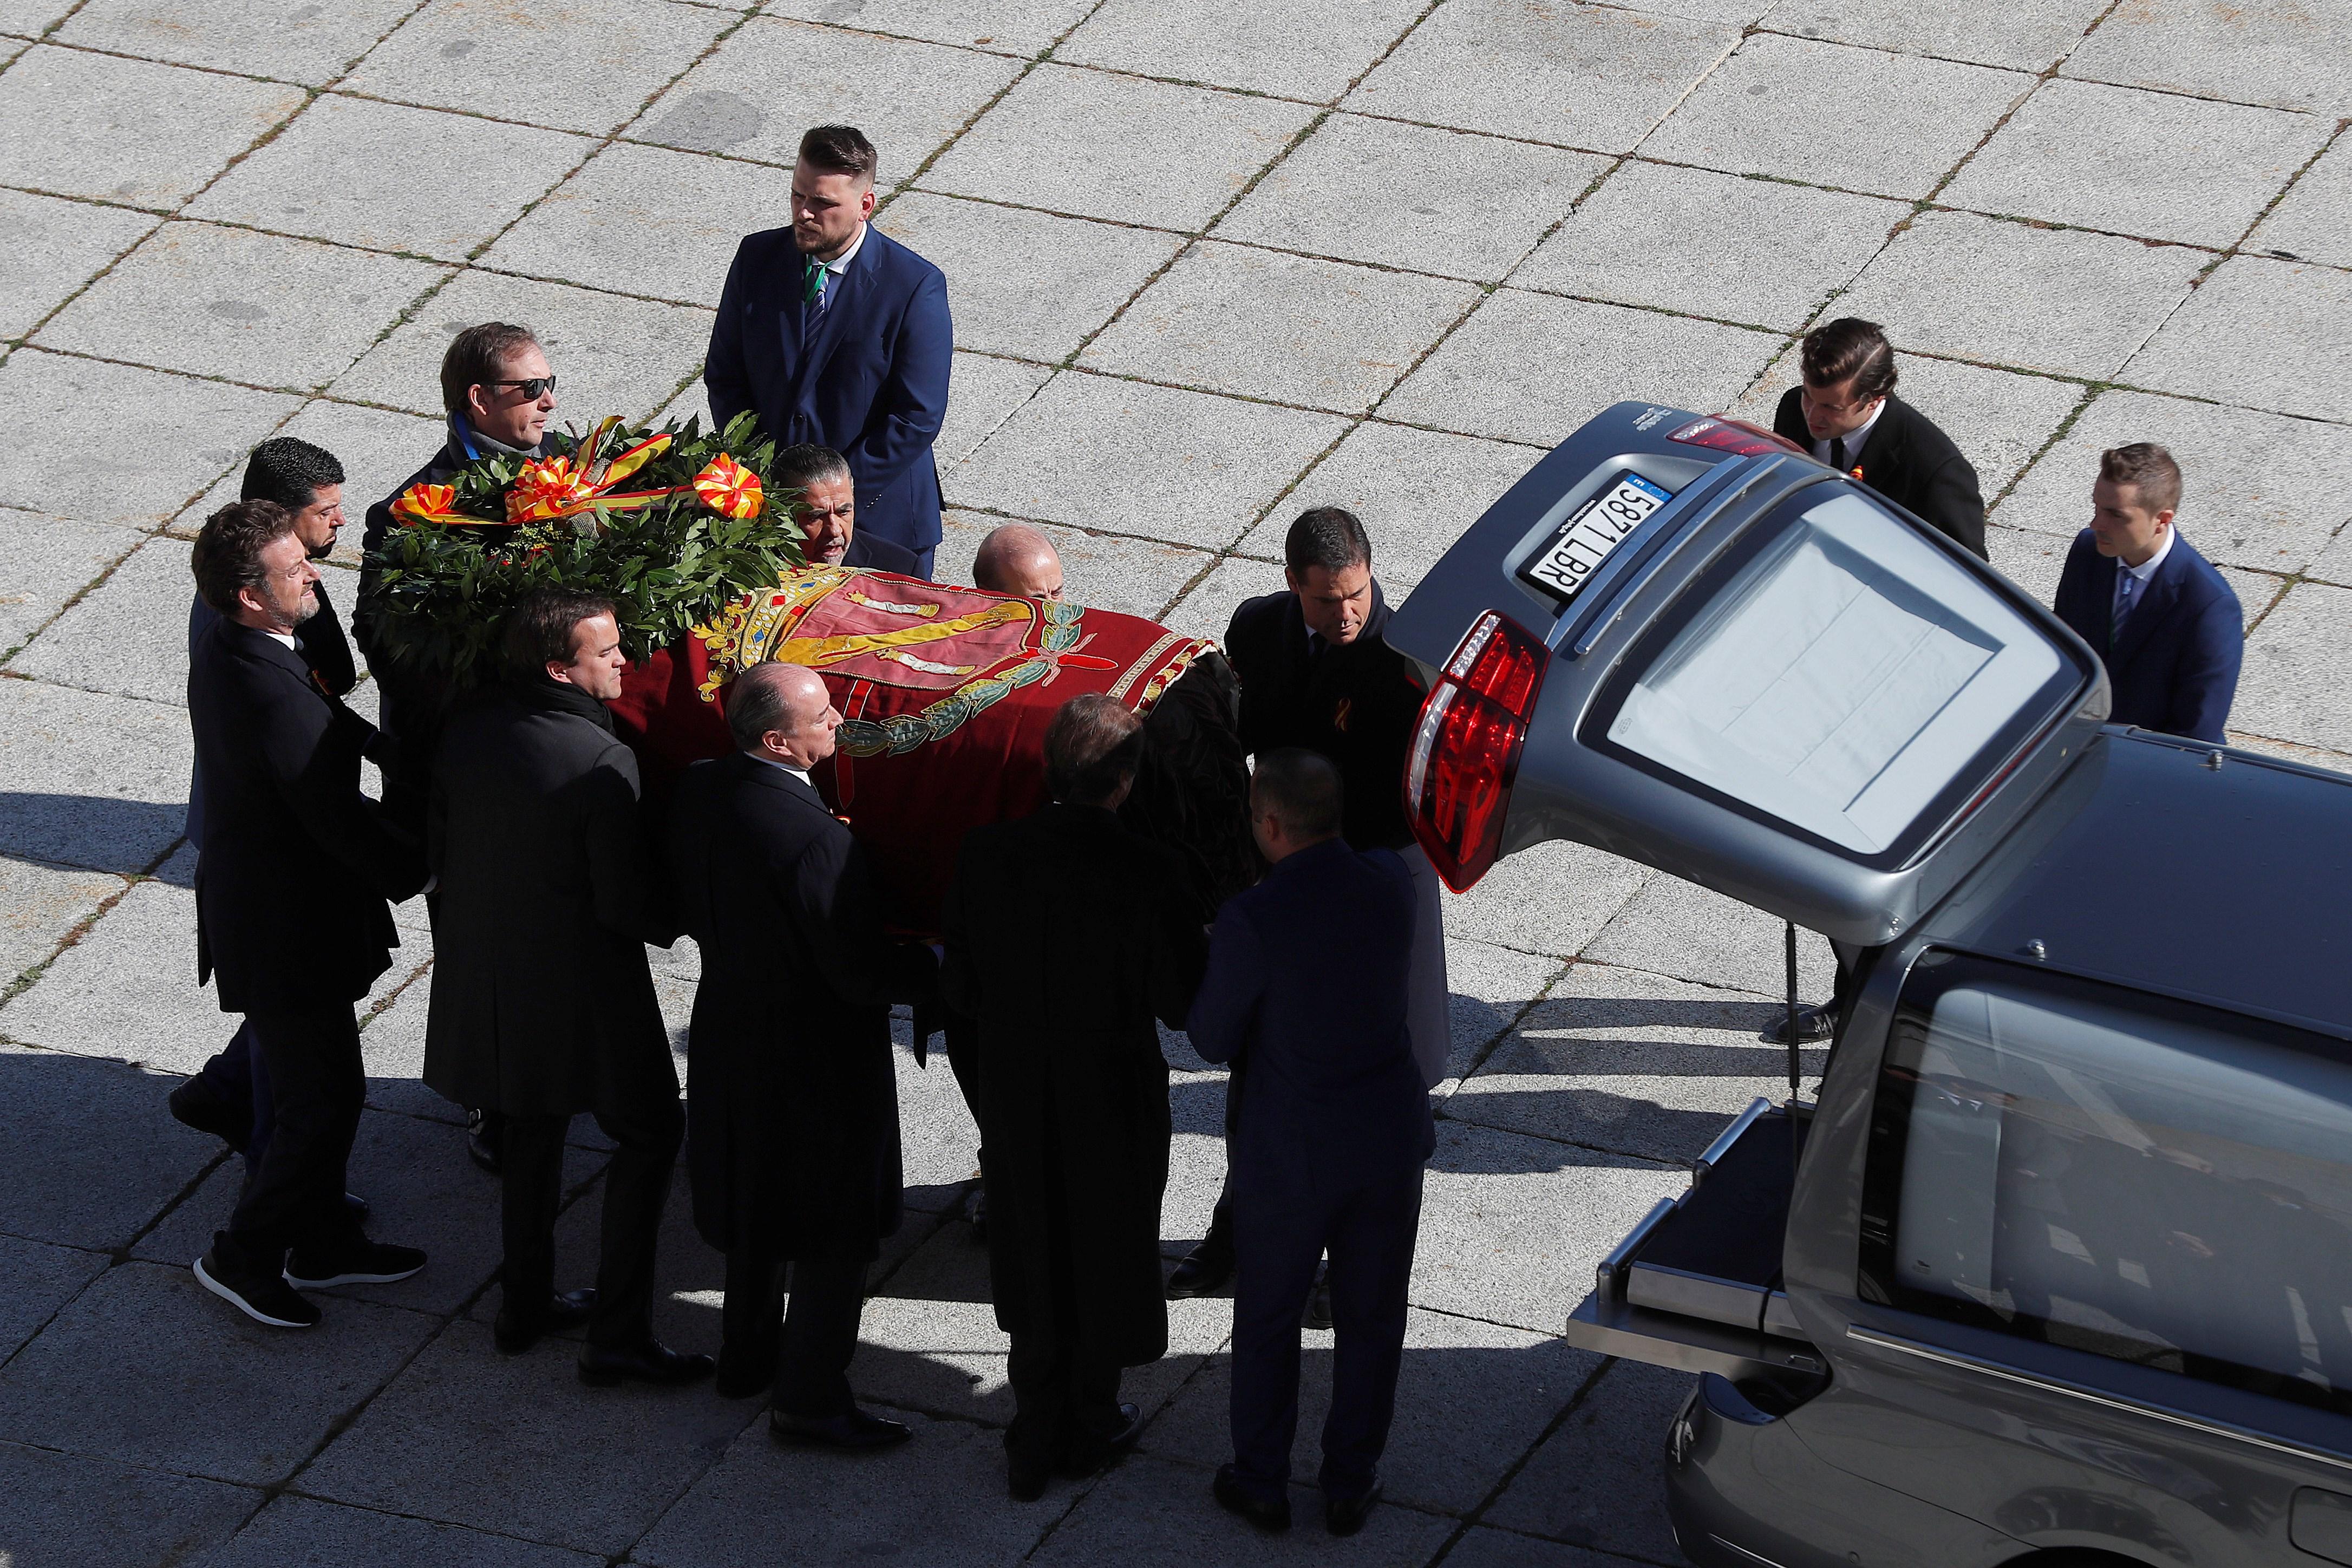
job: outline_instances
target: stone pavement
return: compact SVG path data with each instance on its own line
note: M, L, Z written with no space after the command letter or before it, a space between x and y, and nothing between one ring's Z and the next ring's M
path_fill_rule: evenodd
M1556 1336L1598 1258L1781 1064L1755 1037L1779 985L1778 929L1712 895L1572 847L1519 856L1449 909L1456 1077L1444 1085L1386 1509L1357 1541L1257 1541L1205 1496L1223 1443L1225 1302L1180 1305L1171 1358L1129 1381L1154 1417L1139 1453L1096 1482L1008 1504L996 1445L1009 1400L980 1256L954 1215L973 1139L948 1078L900 1062L915 1213L886 1259L855 1377L920 1429L909 1447L865 1462L783 1453L710 1392L589 1394L555 1344L511 1363L490 1351L483 1296L495 1259L494 1189L464 1162L449 1110L415 1082L430 973L422 926L368 1006L372 1102L353 1169L385 1235L434 1251L415 1280L335 1297L318 1333L265 1333L196 1290L184 1268L230 1201L236 1168L164 1114L163 1093L228 1034L193 977L183 683L187 541L257 439L283 429L338 450L361 503L390 489L436 444L435 363L452 331L494 315L535 325L562 374L565 416L694 410L709 308L740 232L781 222L793 146L810 122L852 120L883 149L887 227L947 268L960 345L943 459L952 575L995 517L1053 524L1080 596L1214 633L1239 597L1275 586L1280 531L1305 504L1358 509L1399 597L1488 501L1591 412L1622 395L1762 414L1794 374L1793 333L1833 313L1888 322L1908 392L1952 431L1984 476L1996 563L2046 595L2105 445L2164 440L2188 469L2183 526L2237 587L2251 633L2235 721L2244 743L2337 766L2352 750L2352 77L2345 0L778 0L762 12L667 0L0 0L0 1564L731 1563L1345 1561L1561 1568L1677 1561L1658 1502L1658 1447L1684 1380L1569 1351ZM1172 1038L1179 1141L1165 1229L1171 1256L1200 1232L1219 1173L1216 1077ZM716 1264L674 1211L664 1332L715 1347ZM578 1148L566 1245L581 1261L601 1154ZM666 1001L682 1022L696 966L690 948L659 956ZM1307 1477L1329 1336L1308 1335Z

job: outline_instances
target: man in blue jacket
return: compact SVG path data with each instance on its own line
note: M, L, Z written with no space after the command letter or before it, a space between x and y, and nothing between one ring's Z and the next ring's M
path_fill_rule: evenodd
M2241 605L2225 581L2173 526L2182 486L2179 467L2164 447L2137 443L2102 452L2091 526L2078 534L2066 561L2054 600L2054 612L2102 657L2112 688L2111 721L2221 744L2242 661L2243 625Z
M1300 1319L1326 1249L1336 1349L1319 1482L1332 1534L1354 1534L1381 1494L1377 1470L1393 1414L1425 1162L1433 1151L1433 1125L1407 1028L1407 971L1416 917L1412 873L1391 850L1357 853L1339 835L1343 805L1340 774L1328 759L1302 749L1281 749L1259 758L1251 795L1252 831L1273 869L1262 883L1225 902L1214 925L1209 967L1186 1026L1195 1050L1212 1063L1247 1054L1251 1081L1230 1146L1237 1269L1230 1414L1234 1458L1215 1478L1216 1501L1265 1531L1287 1528L1290 1453L1297 1425Z
M939 268L867 226L875 205L876 150L863 134L848 126L818 126L803 137L793 177L792 225L751 235L740 243L721 295L704 369L711 412L722 426L745 410L755 410L761 433L781 447L805 443L832 448L845 455L855 480L859 530L912 552L926 579L940 536L940 493L932 447L947 408L952 336L946 285Z

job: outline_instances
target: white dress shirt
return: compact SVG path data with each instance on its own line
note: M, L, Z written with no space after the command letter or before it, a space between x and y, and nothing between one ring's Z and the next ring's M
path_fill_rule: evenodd
M746 754L755 761L786 773L813 789L814 785L810 775L806 770L782 763L760 752L747 752Z
M1860 454L1876 423L1884 415L1887 404L1883 396L1867 420L1856 429L1836 439L1843 441L1846 462L1843 470L1848 472L1856 465ZM1834 466L1832 457L1832 439L1823 439L1813 442L1812 452L1819 461Z

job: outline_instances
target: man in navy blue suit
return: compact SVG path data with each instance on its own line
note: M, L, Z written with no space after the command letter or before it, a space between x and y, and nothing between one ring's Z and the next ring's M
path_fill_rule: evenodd
M2182 486L2179 467L2164 447L2137 443L2102 452L2091 526L2078 534L2064 566L2053 608L2101 657L2110 676L2113 721L2221 744L2242 661L2243 623L2240 603L2223 578L2173 526Z
M1186 1024L1194 1049L1212 1063L1248 1056L1250 1083L1230 1145L1237 1264L1230 1414L1234 1459L1215 1477L1215 1500L1265 1531L1287 1529L1290 1453L1297 1425L1301 1313L1326 1250L1336 1350L1319 1480L1331 1534L1354 1534L1381 1494L1377 1468L1392 1418L1425 1163L1433 1150L1433 1125L1407 1025L1407 978L1416 916L1412 874L1391 850L1354 851L1341 837L1342 783L1331 762L1306 749L1279 749L1259 758L1249 805L1254 836L1274 869L1259 885L1229 900L1217 914L1207 973Z
M947 408L952 333L945 280L938 268L867 226L874 208L875 149L862 133L847 126L818 126L803 136L793 172L792 226L753 233L741 242L722 292L704 370L711 411L721 425L746 410L755 410L762 434L779 445L814 444L842 452L854 477L862 530L912 552L926 579L940 536L940 494L932 447Z

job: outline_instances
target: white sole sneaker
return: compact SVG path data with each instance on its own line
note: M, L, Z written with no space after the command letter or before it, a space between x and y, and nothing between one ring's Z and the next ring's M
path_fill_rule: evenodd
M310 1328L313 1323L275 1317L261 1310L235 1290L216 1279L206 1270L203 1258L199 1258L192 1266L195 1279L204 1289L228 1302L252 1320L268 1326L289 1329Z
M420 1272L425 1265L421 1264L415 1268L395 1272L344 1272L319 1279L299 1278L289 1268L282 1276L289 1286L299 1290L314 1290L355 1284L379 1284L399 1282Z

